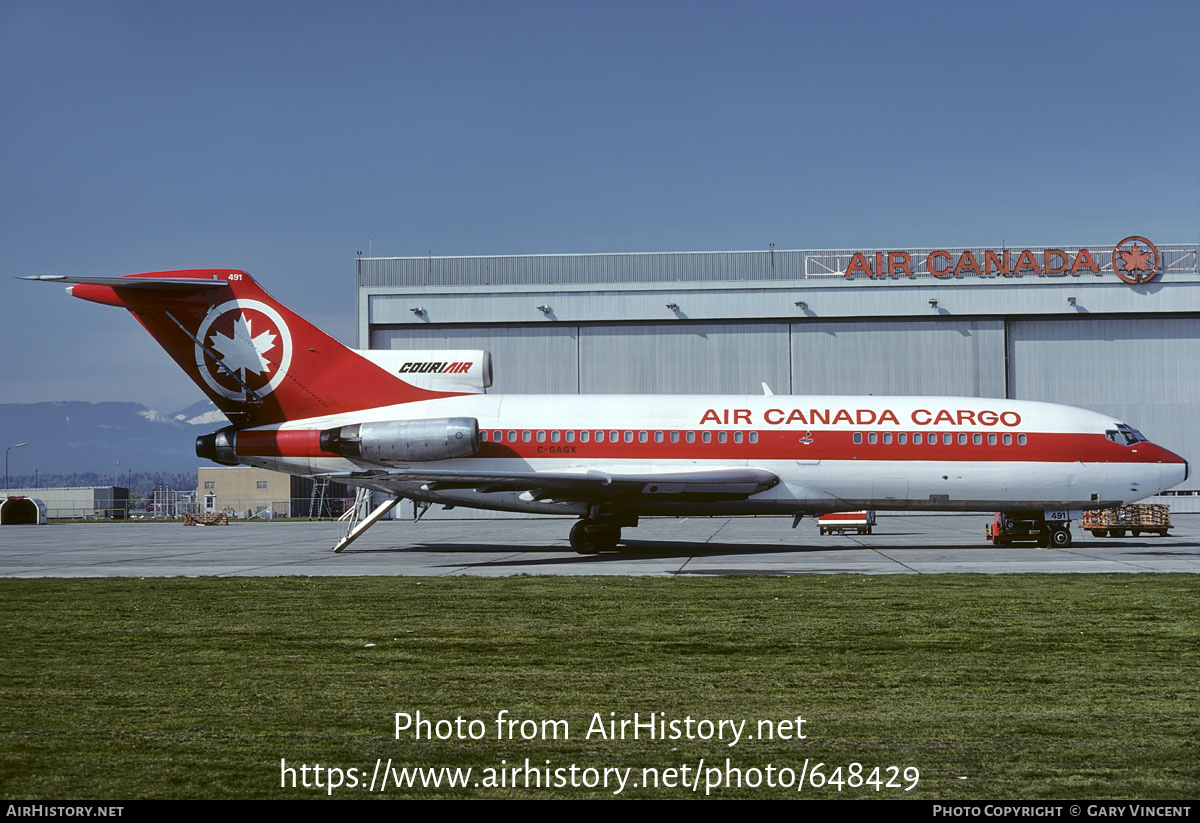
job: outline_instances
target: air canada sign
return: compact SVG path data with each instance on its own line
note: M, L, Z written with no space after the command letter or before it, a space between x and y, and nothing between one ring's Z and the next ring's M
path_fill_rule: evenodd
M1161 257L1156 246L1144 237L1130 236L1120 241L1111 250L1095 251L1085 248L1069 251L1057 248L1012 250L965 250L956 254L945 250L933 250L917 263L919 269L922 262L930 275L940 278L972 276L984 277L1037 275L1044 276L1062 276L1089 273L1098 275L1111 264L1111 270L1124 281L1132 285L1148 283L1158 275ZM859 277L878 278L915 277L913 255L905 250L868 253L858 252L853 255L844 273L845 278Z

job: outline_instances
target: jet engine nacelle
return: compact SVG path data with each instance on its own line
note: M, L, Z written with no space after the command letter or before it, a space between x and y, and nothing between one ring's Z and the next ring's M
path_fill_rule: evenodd
M195 445L196 455L201 458L207 459L222 465L233 466L239 465L236 450L237 429L233 427L227 427L214 433L198 437Z
M441 460L469 456L480 450L478 422L475 418L449 418L362 423L323 430L320 436L321 451L374 463L386 464Z

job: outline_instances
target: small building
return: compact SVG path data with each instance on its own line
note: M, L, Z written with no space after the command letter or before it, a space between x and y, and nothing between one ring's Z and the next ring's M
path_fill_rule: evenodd
M225 512L233 518L336 517L341 515L353 500L354 492L343 484L300 477L258 468L238 466L199 467L197 479L198 510L203 513Z
M34 498L42 501L46 508L46 517L50 519L99 519L122 520L128 516L129 502L129 488L113 486L86 486L80 487L9 489L6 496Z

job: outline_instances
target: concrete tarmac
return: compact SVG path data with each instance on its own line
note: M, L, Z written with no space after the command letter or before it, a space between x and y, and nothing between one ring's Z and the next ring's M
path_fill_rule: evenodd
M1179 572L1200 574L1200 515L1174 515L1170 537L1095 538L1073 527L1075 545L1069 549L995 548L983 538L988 515L880 516L873 535L819 536L815 520L807 518L793 531L788 518L659 518L643 520L640 528L624 530L625 541L615 553L576 555L567 543L570 519L385 521L377 524L340 555L329 550L344 532L339 523L234 523L228 526L186 527L178 523L99 523L0 527L0 578L79 577L454 575L735 575L780 574L1097 573Z

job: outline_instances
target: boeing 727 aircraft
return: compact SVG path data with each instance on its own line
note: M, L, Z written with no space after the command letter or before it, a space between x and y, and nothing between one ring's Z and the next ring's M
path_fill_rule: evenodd
M569 541L579 553L613 548L640 517L654 515L813 514L845 510L998 511L1043 524L1042 544L1063 547L1072 543L1068 523L1080 510L1120 506L1172 487L1188 478L1188 462L1104 413L1038 402L970 397L489 395L490 356L478 351L352 351L275 301L244 271L215 269L155 272L115 277L36 276L28 279L70 283L68 294L94 302L128 309L233 423L197 440L197 455L224 465L248 465L299 475L326 477L389 496L334 547L340 551L405 496L420 503L577 516Z

